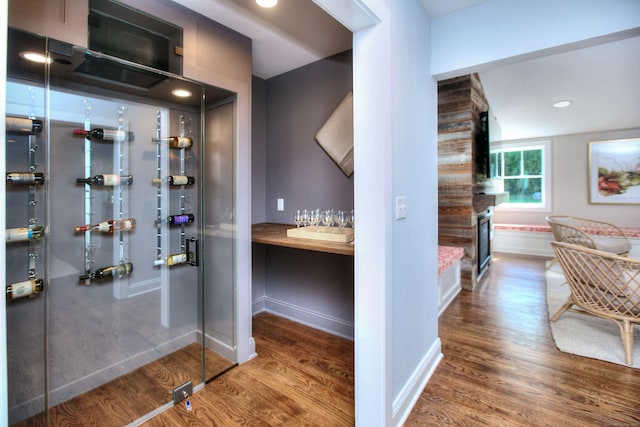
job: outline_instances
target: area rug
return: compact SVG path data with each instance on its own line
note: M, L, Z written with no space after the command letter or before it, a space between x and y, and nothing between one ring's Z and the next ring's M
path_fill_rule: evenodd
M549 322L553 338L557 347L560 351L610 362L626 366L624 352L618 327L612 321L578 313L566 312L555 322ZM547 303L549 318L553 316L571 294L559 265L555 264L552 268L546 271ZM640 327L635 325L633 361L632 367L640 369Z

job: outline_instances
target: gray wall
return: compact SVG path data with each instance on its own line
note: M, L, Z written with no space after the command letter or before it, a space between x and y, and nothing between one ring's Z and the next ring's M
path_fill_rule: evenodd
M295 209L312 208L332 208L349 210L353 208L353 177L348 178L315 141L314 136L346 94L352 90L351 52L345 52L264 81L254 77L253 85L252 150L252 219L253 223L266 222L293 224L292 214ZM253 311L258 312L266 309L325 330L348 337L353 337L353 257L253 244ZM276 198L284 198L284 212L276 211Z
M346 52L270 79L266 83L266 129L267 133L265 215L268 222L293 224L292 216L294 209L317 208L353 209L353 178L347 178L316 142L314 136L348 92L352 90L351 52ZM284 198L284 212L276 211L276 198Z
M252 223L266 222L265 213L266 169L266 156L267 144L266 125L266 81L254 76L252 83L252 126L251 131L252 143L251 147L252 187Z
M533 212L505 210L499 206L494 210L494 223L540 224L546 224L545 216L552 214L560 215L564 214L601 220L625 227L640 227L639 213L640 209L637 205L595 204L589 204L588 148L589 142L608 140L636 138L640 137L640 128L626 130L606 131L593 133L555 136L535 140L550 140L552 155L552 199L551 212ZM504 142L503 147L508 143Z

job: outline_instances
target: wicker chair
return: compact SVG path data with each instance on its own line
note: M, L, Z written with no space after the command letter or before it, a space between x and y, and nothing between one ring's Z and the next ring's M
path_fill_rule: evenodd
M640 324L640 260L587 248L583 246L557 242L551 242L552 247L566 279L571 292L570 296L564 305L550 319L554 323L564 312L568 311L584 313L611 320L619 327L627 365L632 365L633 347L633 324Z
M564 242L584 246L589 248L626 256L631 249L631 243L621 228L606 222L569 216L547 216L546 219L551 227L555 240L559 242Z

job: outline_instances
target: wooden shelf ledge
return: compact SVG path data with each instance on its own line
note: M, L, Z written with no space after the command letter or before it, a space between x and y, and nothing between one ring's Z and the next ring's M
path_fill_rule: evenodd
M354 256L354 244L346 243L321 241L301 238L287 237L287 229L291 228L295 228L295 225L286 224L264 223L260 223L252 225L252 241L255 243L299 249L350 256Z

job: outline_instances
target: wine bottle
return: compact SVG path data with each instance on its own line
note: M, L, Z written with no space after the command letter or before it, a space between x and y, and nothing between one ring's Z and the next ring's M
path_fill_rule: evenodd
M103 221L97 224L93 225L89 224L81 226L75 226L75 232L96 231L107 233L113 233L116 231L128 231L134 229L136 225L136 220L133 218L127 218L129 219L116 220L112 219Z
M182 185L191 185L195 183L195 178L191 176L176 175L172 175L167 178L169 185L179 186Z
M6 182L15 185L38 185L44 183L44 174L39 172L11 172L6 174Z
M42 238L44 235L44 227L40 226L30 228L14 228L6 230L6 242L14 242L19 241L34 240Z
M130 142L134 140L134 136L133 132L115 129L108 129L96 128L89 131L81 129L76 129L72 132L76 135L81 135L90 140L109 141L121 142L128 141Z
M107 186L128 185L132 184L133 180L132 175L121 176L113 174L103 174L88 178L78 178L76 181L79 183L83 183L91 185L102 186Z
M187 261L187 254L185 253L176 253L178 254L173 254L168 256L166 259L166 264L169 266L186 263Z
M167 221L169 224L176 225L191 223L193 222L195 218L193 214L183 214L179 215L174 215L168 216Z
M32 134L40 133L43 128L43 124L41 120L37 119L33 119L7 116L6 119L6 132L12 132L24 134Z
M188 148L192 147L193 143L193 141L191 137L181 137L173 136L168 138L169 146L171 148L175 148L179 149L184 148Z
M80 276L80 280L95 279L106 279L115 277L120 278L131 273L133 271L133 267L132 263L124 263L122 264L109 266L101 268L96 270L92 273L83 275Z
M7 300L17 299L23 297L34 296L43 291L44 287L43 279L37 279L33 278L25 281L14 283L6 287L6 296Z

